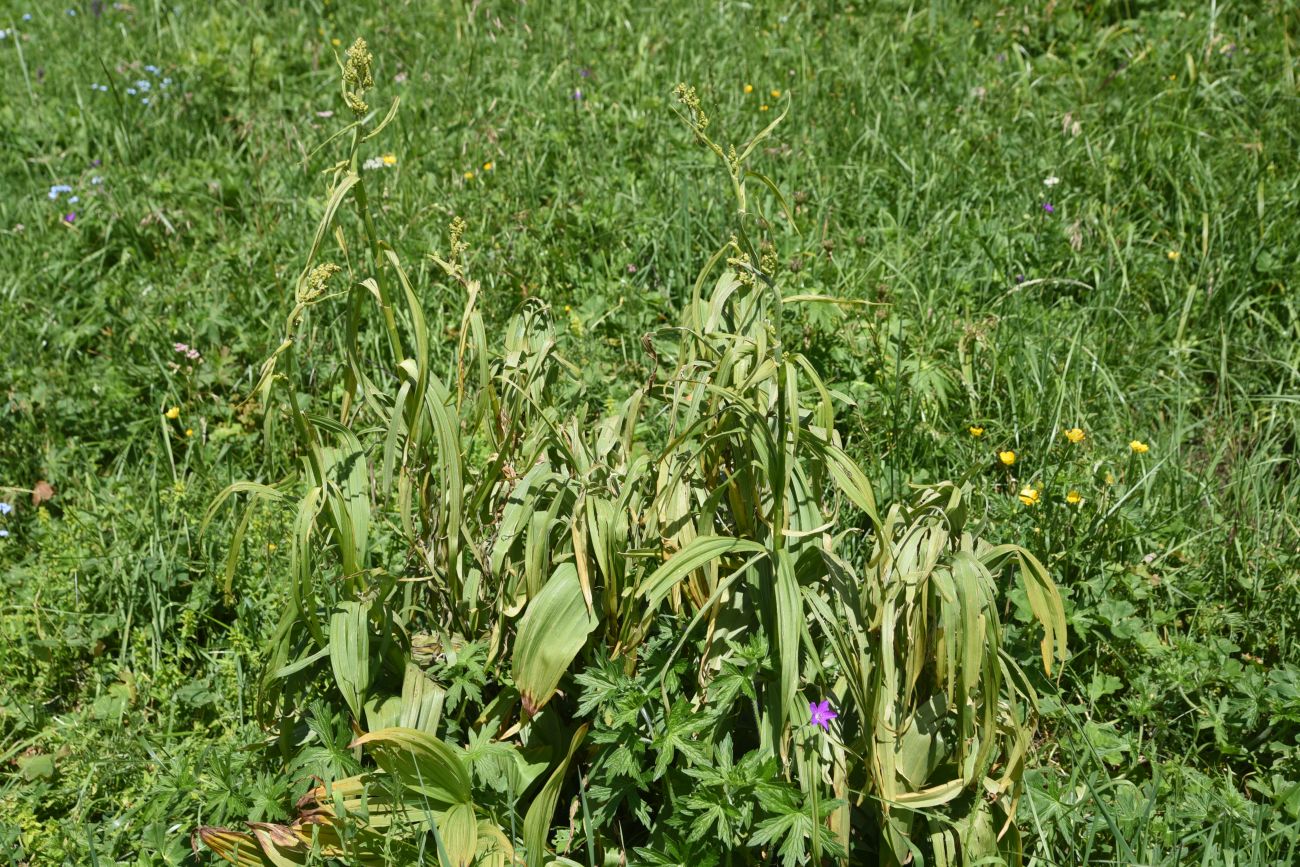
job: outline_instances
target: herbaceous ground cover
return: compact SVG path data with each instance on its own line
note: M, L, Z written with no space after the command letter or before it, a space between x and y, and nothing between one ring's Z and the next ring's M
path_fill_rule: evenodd
M213 863L218 857L389 863L566 858L575 863L969 863L982 855L1037 863L1292 863L1300 811L1297 469L1297 12L1288 3L902 4L8 4L0 12L0 184L0 675L0 837L8 863ZM247 837L249 820L287 828L304 808L330 819L267 848ZM934 573L882 568L938 538ZM783 115L742 161L730 155ZM702 558L680 575L668 565L682 552ZM1059 616L1068 644L1042 642ZM426 739L398 743L395 723Z

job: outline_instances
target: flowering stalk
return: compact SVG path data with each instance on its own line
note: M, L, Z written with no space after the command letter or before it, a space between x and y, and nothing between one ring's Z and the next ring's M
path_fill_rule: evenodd
M356 177L354 185L354 201L362 221L374 266L380 304L395 365L405 358L386 282L381 249L370 210L363 176L360 165L360 144L385 125L386 120L363 136L365 120L362 116L370 109L362 97L367 89L373 86L371 67L373 56L368 50L365 40L359 37L348 50L342 84L345 101L359 117L353 128L348 164L350 174ZM349 318L349 343L354 343L360 310L360 297L354 286ZM355 388L355 382L351 382L344 401L349 401Z

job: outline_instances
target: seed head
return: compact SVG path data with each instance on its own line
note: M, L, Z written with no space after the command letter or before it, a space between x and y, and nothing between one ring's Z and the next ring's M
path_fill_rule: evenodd
M373 57L364 39L359 37L346 52L347 59L343 71L343 92L346 103L358 116L364 114L370 109L363 98L365 92L374 86L371 68Z
M299 303L305 303L319 296L324 290L331 277L342 270L339 265L332 263L324 263L312 269L299 293Z
M691 123L697 134L702 134L709 124L710 119L703 110L695 88L684 83L679 83L674 90L679 102L688 109Z

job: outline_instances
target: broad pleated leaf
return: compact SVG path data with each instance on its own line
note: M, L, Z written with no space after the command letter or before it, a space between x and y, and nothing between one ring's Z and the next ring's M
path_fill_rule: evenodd
M402 727L393 727L363 735L355 740L351 746L366 746L373 754L380 767L396 778L404 787L428 797L433 806L448 806L459 803L469 803L471 799L469 772L454 749L429 733Z
M524 821L524 837L528 867L540 867L543 863L545 847L561 788L570 763L589 726L584 723L574 732L566 755L551 774L528 809Z
M512 660L512 674L528 714L536 714L552 697L562 676L597 625L597 618L588 610L576 569L571 562L560 566L528 605L520 622Z
M637 597L646 599L647 617L655 611L675 585L700 567L722 556L732 553L761 554L767 551L766 547L750 540L716 536L699 536L666 561L641 583L637 590Z
M329 652L332 669L339 689L356 719L361 720L365 693L370 681L370 650L367 606L357 602L342 602L330 618Z

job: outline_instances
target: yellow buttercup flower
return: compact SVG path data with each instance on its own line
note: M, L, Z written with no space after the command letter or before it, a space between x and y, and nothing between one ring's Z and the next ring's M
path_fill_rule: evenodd
M982 426L977 426L971 425L968 429L971 436L977 438L982 436L985 430Z
M1177 262L1180 258L1180 251L1170 249L1167 253L1167 258L1171 261Z
M1031 506L1039 504L1040 492L1032 487L1024 487L1019 494L1019 499L1022 504L1026 506Z
M331 44L336 47L341 46L341 40L338 38L331 38Z
M386 166L392 166L396 165L398 161L396 156L391 153L382 155L382 163Z
M177 406L173 406L167 410L165 414L166 418L174 420L180 417L180 408Z
M1149 450L1149 445L1139 440L1132 440L1129 445L1131 450L1135 453L1140 454L1146 454Z
M1082 499L1080 493L1076 490L1070 490L1067 494L1065 500L1072 505L1076 505L1080 503Z
M466 171L463 176L466 181L473 179L475 175L473 171Z
M998 453L999 460L1006 466L1010 466L1014 464L1016 460L1016 453L1012 450L1005 450Z
M1104 480L1107 485L1112 485L1116 482L1114 474L1108 471L1105 476Z
M759 110L765 112L769 110L769 106L766 104L761 104Z
M489 161L484 163L482 167L484 171L492 171L494 168L494 163L491 161Z
M774 89L770 91L770 96L774 99L779 99L781 96L781 91L778 89Z
M1083 441L1087 437L1082 429L1076 427L1065 431L1064 430L1064 435L1070 443L1077 444Z
M188 437L192 437L194 433L193 429L188 427L185 431L185 436Z
M743 92L746 94L751 94L754 89L752 84L745 84L743 87Z

